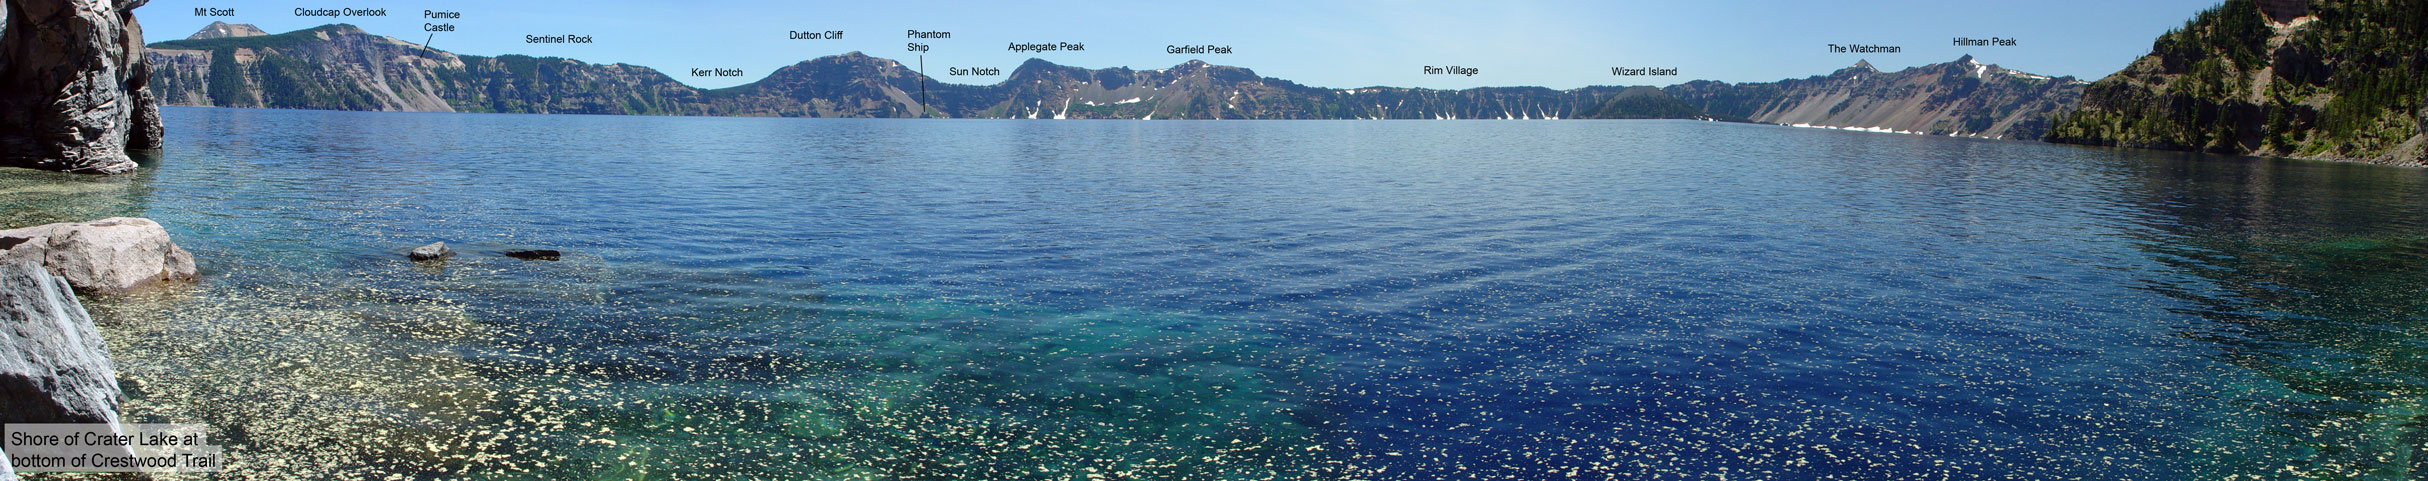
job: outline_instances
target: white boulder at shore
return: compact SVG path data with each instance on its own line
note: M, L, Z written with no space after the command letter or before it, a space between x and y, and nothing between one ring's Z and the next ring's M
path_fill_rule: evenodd
M0 408L0 423L117 423L121 391L102 337L68 284L36 263L22 262L0 264Z
M78 292L90 295L119 295L157 282L193 279L197 273L193 256L173 243L164 228L149 219L120 217L82 223L63 223L0 231L0 265L28 261L37 262L62 278Z

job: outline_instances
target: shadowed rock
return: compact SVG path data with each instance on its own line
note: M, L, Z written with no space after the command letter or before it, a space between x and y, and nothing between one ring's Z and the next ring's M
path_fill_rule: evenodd
M193 279L198 272L192 255L174 244L160 225L148 219L121 217L83 223L63 223L0 231L0 264L27 261L37 262L68 282L78 292L91 295L118 295L159 282Z
M83 173L113 174L131 171L137 166L125 150L156 148L160 145L157 108L143 106L154 101L145 90L150 78L140 28L131 12L146 0L10 0L0 3L0 74L0 165Z

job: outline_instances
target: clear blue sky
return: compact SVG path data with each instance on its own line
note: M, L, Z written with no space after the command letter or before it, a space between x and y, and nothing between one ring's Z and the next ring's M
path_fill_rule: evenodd
M950 31L953 38L922 41L933 48L923 56L929 74L954 83L993 84L1005 77L947 77L945 66L999 67L1004 75L1031 56L1080 67L1164 68L1193 59L1251 68L1261 74L1323 87L1395 86L1441 88L1530 85L1564 88L1592 85L1666 85L1690 80L1767 81L1822 74L1864 59L1885 70L1948 61L1969 53L1987 63L2042 74L2098 79L2145 53L2155 36L2180 24L2216 0L1893 1L1643 1L1373 2L1357 1L1065 2L591 1L333 0L307 5L314 8L385 8L387 17L296 17L298 3L243 0L156 0L136 12L150 42L181 39L215 20L254 24L274 34L340 21L413 42L424 41L422 10L457 10L456 31L437 33L432 47L469 55L521 54L653 67L701 88L743 84L798 61L852 51L914 63L921 54L907 51L906 29ZM1005 49L1010 42L1083 42L1083 52L1021 53ZM1901 46L1898 54L1829 53L1832 42ZM1174 55L1164 49L1173 44L1229 45L1230 55ZM1614 77L1613 66L1679 68L1675 77ZM527 44L525 35L589 34L592 44ZM2015 38L2011 47L1956 47L1955 36ZM1458 65L1481 69L1475 77L1423 74L1425 66ZM790 31L844 30L840 40L790 40ZM742 77L690 77L690 68L740 68ZM234 17L195 17L195 7L233 8Z

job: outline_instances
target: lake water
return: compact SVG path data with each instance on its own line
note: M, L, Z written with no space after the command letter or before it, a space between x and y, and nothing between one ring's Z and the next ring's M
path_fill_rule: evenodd
M974 121L749 119L367 113L170 108L168 149L137 174L106 178L0 171L0 227L129 215L155 218L201 260L200 283L90 303L122 370L134 420L208 423L237 477L984 479L2099 479L2404 479L2428 464L2428 170L1678 121ZM460 252L445 263L408 263L403 251L436 240ZM498 254L523 247L565 250L562 261L521 261Z

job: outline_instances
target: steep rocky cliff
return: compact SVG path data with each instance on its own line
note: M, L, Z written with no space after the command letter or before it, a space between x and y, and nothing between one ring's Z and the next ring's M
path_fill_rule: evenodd
M2016 139L2038 139L2047 128L2049 116L2072 107L2084 86L2073 78L2036 75L1981 63L1968 55L1951 62L1919 66L1893 72L1881 72L1865 61L1823 76L1764 83L1689 82L1664 89L1683 102L1718 116L1734 116L1765 123L1875 129L1933 134Z
M653 70L629 65L598 65L550 58L461 56L385 36L371 35L351 25L337 24L275 35L203 38L154 43L148 51L159 95L169 105L188 105L339 110L620 114L682 113L676 109L699 97L697 91Z
M161 142L158 106L146 88L152 70L146 66L141 30L132 13L147 0L0 0L0 165L86 173L123 173L137 166L127 155L127 149L157 149Z
M2080 108L2057 124L2047 139L2054 142L2229 153L2241 153L2428 166L2428 78L2428 10L2428 2L2409 0L2323 0L2262 4L2249 0L2230 0L2197 16L2182 27L2158 38L2147 56L2090 86Z

